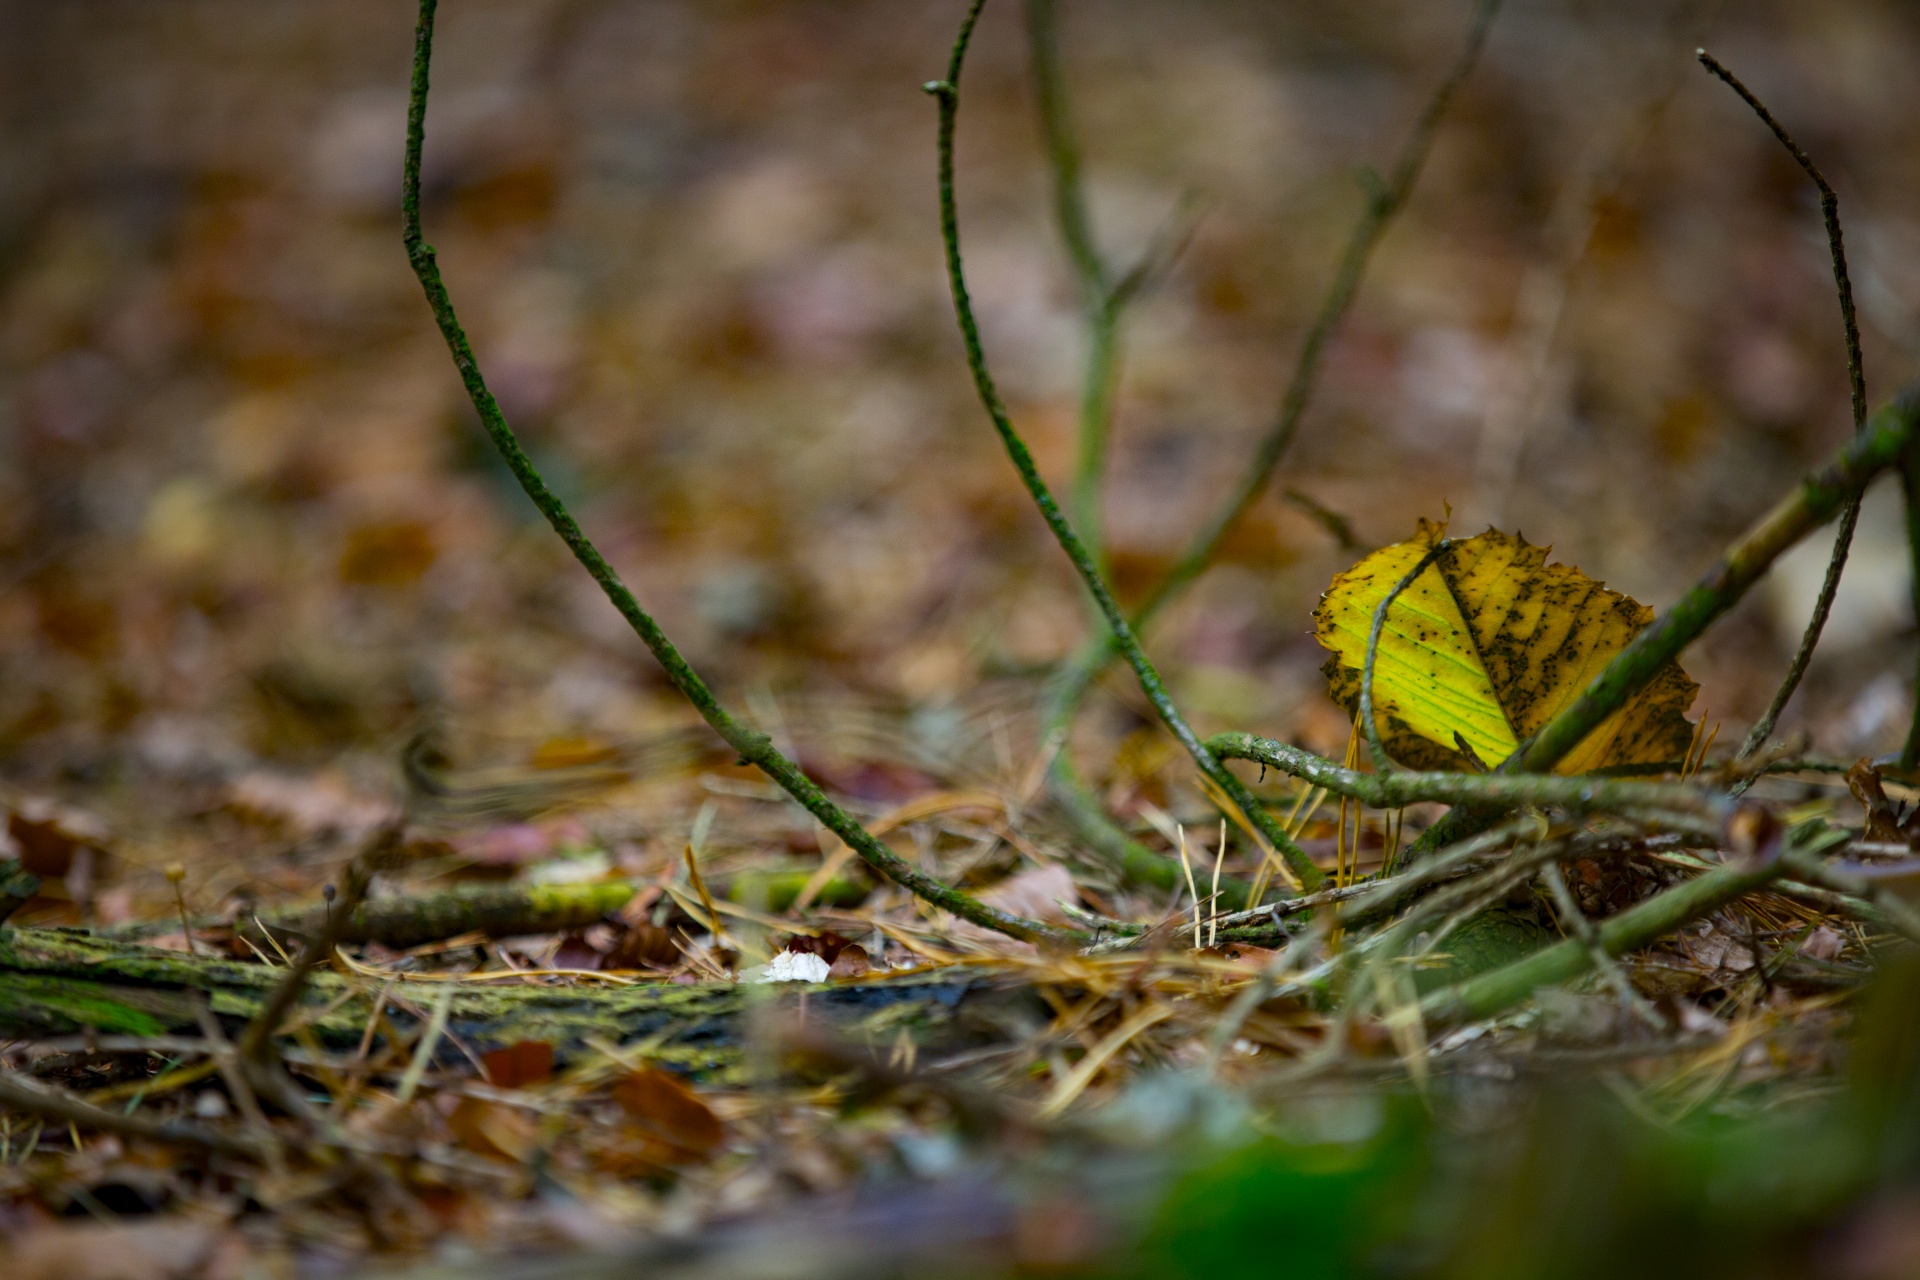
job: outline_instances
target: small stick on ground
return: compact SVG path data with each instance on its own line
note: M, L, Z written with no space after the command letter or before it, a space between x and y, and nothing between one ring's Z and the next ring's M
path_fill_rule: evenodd
M1557 861L1551 861L1540 868L1539 877L1547 886L1562 924L1573 937L1586 947L1594 965L1625 1006L1642 1022L1658 1031L1666 1030L1663 1019L1633 986L1618 962L1602 946L1596 928L1580 907Z
M349 864L344 877L345 887L321 931L307 940L299 956L242 1034L238 1047L242 1061L255 1067L267 1064L272 1040L286 1014L294 1006L314 970L334 953L351 917L366 895L376 862L398 845L404 823L397 819L382 826Z
M127 1114L102 1109L63 1093L57 1093L30 1082L12 1071L0 1070L0 1106L58 1122L149 1141L203 1148L215 1152L250 1159L260 1159L266 1154L256 1141L242 1135L227 1133L184 1122L155 1120L135 1113Z
M164 874L174 893L185 949L190 956L196 953L189 915L184 898L183 888L187 873L183 864L176 862L168 865L165 869Z
M248 1063L244 1061L224 1033L216 1017L204 1003L195 1008L196 1016L218 1072L227 1085L246 1124L255 1135L270 1169L276 1173L284 1173L284 1154L280 1141L268 1123L251 1083Z

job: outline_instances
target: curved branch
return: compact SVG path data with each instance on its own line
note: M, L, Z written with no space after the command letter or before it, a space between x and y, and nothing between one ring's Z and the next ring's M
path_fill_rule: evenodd
M1305 888L1317 889L1326 877L1233 773L1213 758L1174 703L1156 669L1148 659L1097 565L1056 502L1004 406L987 364L966 281L960 243L954 183L954 138L959 98L959 80L970 39L986 0L973 0L956 38L945 79L923 86L938 103L938 155L941 228L951 293L970 371L979 398L1010 459L1049 528L1079 574L1151 704L1202 772L1223 790L1277 850Z
M489 438L525 493L656 659L672 684L745 762L758 767L876 871L928 901L965 920L1025 941L1078 941L1081 935L993 908L916 870L836 804L762 733L748 728L732 717L592 543L561 499L549 488L520 443L488 387L442 279L433 248L423 241L420 218L420 176L436 0L420 0L409 106L402 201L404 246L467 392Z

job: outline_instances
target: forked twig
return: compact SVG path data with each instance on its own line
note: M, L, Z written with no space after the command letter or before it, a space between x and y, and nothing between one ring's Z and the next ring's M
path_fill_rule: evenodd
M1193 231L1196 200L1190 195L1183 200L1130 267L1116 276L1096 243L1081 179L1081 160L1062 63L1056 0L1026 0L1025 13L1038 118L1051 174L1054 217L1077 280L1088 329L1088 348L1082 384L1076 467L1070 501L1072 520L1095 563L1105 569L1103 491L1120 369L1121 320L1130 301L1177 257Z
M1330 341L1350 309L1375 250L1410 197L1446 111L1479 60L1502 0L1480 0L1460 53L1428 101L1397 153L1389 179L1368 184L1366 204L1350 233L1339 264L1299 350L1275 418L1234 490L1128 622L1139 633L1208 567L1219 547L1259 498L1291 444L1313 396ZM1130 876L1167 888L1177 882L1178 866L1134 841L1109 818L1075 771L1070 754L1062 751L1051 774L1053 789L1086 840ZM1052 730L1071 723L1095 678L1120 649L1110 632L1091 639L1062 670L1051 692L1046 726ZM1344 548L1358 543L1345 523L1309 499L1289 493L1290 497L1324 522Z
M1353 229L1333 281L1304 340L1276 417L1236 489L1135 614L1135 626L1143 627L1208 566L1223 541L1258 499L1293 439L1314 392L1328 344L1352 304L1373 253L1392 222L1409 199L1432 146L1440 121L1477 63L1503 0L1479 0L1463 47L1403 143L1390 176L1383 184L1376 176L1369 186L1367 207Z
M950 287L968 363L978 396L1024 485L1107 622L1114 639L1154 708L1203 773L1222 789L1271 842L1306 889L1317 889L1326 877L1238 778L1211 755L1174 703L1113 596L1105 578L1055 500L1003 404L989 370L966 283L959 236L954 181L954 139L959 97L959 79L970 39L986 0L974 0L961 26L951 54L946 78L924 86L938 104L938 154L941 227Z
M433 248L423 241L420 218L420 176L436 0L420 0L411 83L402 199L403 238L407 254L470 399L491 442L528 497L660 664L671 684L746 763L757 766L877 872L964 920L1026 941L1079 941L1079 934L993 908L916 870L829 798L800 768L777 749L769 735L744 726L725 709L581 528L563 501L550 489L522 446L488 387L442 279Z
M1867 401L1857 316L1845 251L1836 193L1806 152L1763 103L1742 81L1703 48L1695 56L1708 71L1728 85L1758 116L1817 188L1842 321L1847 360L1851 409L1856 435L1866 429ZM1842 577L1859 517L1861 499L1857 495L1847 506L1841 518L1826 573L1810 619L1783 680L1762 717L1753 725L1735 759L1744 759L1760 749L1772 733L1785 706L1801 682L1829 616Z

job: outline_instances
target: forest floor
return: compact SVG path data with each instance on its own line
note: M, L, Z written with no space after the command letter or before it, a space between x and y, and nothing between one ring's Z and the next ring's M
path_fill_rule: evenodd
M1812 612L1831 540L1816 532L1685 652L1695 738L1659 781L1713 824L1560 798L1443 864L1401 858L1448 810L1436 800L1368 807L1275 769L1239 767L1249 806L1203 774L1122 665L1096 680L1070 733L1049 732L1050 682L1098 623L975 400L942 271L931 102L961 6L452 3L442 15L422 214L493 390L548 480L725 703L909 868L1047 931L1024 940L959 918L889 878L699 719L493 459L402 250L398 204L412 10L369 2L131 10L90 1L0 17L12 60L0 219L0 854L0 1254L11 1277L597 1276L1126 1275L1613 1274L1649 1255L1713 1274L1913 1275L1915 914L1904 903L1920 788L1894 760L1913 713L1909 550L1895 483L1870 489L1828 634L1758 770L1736 759ZM1337 574L1428 518L1518 531L1660 611L1851 435L1846 355L1812 188L1764 129L1691 59L1706 42L1761 88L1841 191L1873 405L1920 368L1920 223L1913 222L1914 87L1920 29L1898 5L1502 15L1324 354L1296 445L1146 645L1199 734L1251 733L1372 774L1354 713L1329 696L1313 611ZM1104 566L1129 607L1168 572L1266 435L1356 218L1457 55L1469 6L1383 5L1375 16L1134 2L1101 24L1071 5L1060 16L1097 242L1115 263L1161 241L1171 249L1125 314L1100 530ZM1056 225L1018 4L988 8L967 73L957 185L981 327L1014 422L1059 492L1073 493L1088 334ZM1063 759L1139 856L1123 865L1060 794ZM1497 997L1473 981L1558 947L1580 969ZM1268 814L1326 883L1275 853Z

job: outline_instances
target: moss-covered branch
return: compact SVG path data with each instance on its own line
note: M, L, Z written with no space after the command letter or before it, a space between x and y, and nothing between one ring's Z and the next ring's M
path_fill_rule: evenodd
M66 930L0 929L0 1037L39 1037L90 1032L152 1036L198 1028L198 1010L206 1005L225 1022L256 1019L287 970L111 941ZM601 986L545 986L516 981L510 985L455 980L447 1027L466 1044L481 1051L531 1039L553 1044L563 1059L582 1051L588 1036L619 1041L659 1034L664 1059L704 1071L735 1060L751 989L727 983L675 984L663 981ZM809 986L810 1007L857 1019L872 1011L908 1006L891 1014L930 1031L946 1025L958 1000L984 986L984 978L964 970ZM353 1048L365 1032L378 984L321 970L313 973L286 1019L327 1047ZM439 980L402 981L386 1001L384 1017L403 1031L417 1023L411 1013L444 988Z
M432 893L385 897L364 902L349 914L330 911L325 905L262 913L236 923L237 932L259 944L268 933L305 938L315 936L331 916L345 914L342 943L376 942L398 950L472 933L501 937L581 929L605 919L631 899L638 886L630 880L611 880L576 884L467 884Z
M1785 863L1778 860L1754 866L1725 866L1658 894L1597 925L1596 932L1600 951L1612 958L1651 944L1663 936L1768 884L1786 871ZM1428 995L1420 1004L1420 1014L1428 1026L1444 1026L1489 1017L1530 997L1535 990L1577 977L1593 968L1594 954L1579 938L1569 938L1506 966Z
M1399 770L1371 774L1343 768L1308 750L1245 733L1228 733L1209 738L1207 745L1219 758L1253 760L1374 808L1394 808L1425 801L1460 804L1549 806L1580 814L1603 813L1672 820L1691 832L1717 839L1736 804L1720 794L1689 784L1584 776L1454 773Z

